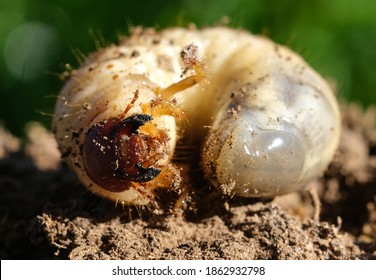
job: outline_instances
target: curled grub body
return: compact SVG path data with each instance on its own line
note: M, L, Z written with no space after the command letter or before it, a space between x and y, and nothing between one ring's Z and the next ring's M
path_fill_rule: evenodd
M174 28L158 32L143 32L124 39L119 45L106 48L90 56L83 66L76 71L61 91L56 107L53 125L62 154L83 183L93 192L103 197L126 204L142 205L154 201L155 189L168 188L180 193L181 178L178 170L171 162L178 139L183 143L201 143L201 164L206 178L225 194L253 197L270 197L299 189L313 178L321 174L330 162L338 144L340 129L340 118L337 102L328 84L295 53L264 38L252 35L248 32L221 27L196 30Z

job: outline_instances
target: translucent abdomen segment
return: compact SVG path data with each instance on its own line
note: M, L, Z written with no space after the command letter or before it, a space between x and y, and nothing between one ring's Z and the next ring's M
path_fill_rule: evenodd
M231 133L237 136L235 137L229 136L222 147L217 164L216 173L217 180L231 185L231 192L241 196L252 197L272 197L284 190L288 191L299 183L303 171L306 153L306 148L302 140L292 133L286 131L270 129L261 129L257 128L236 126Z

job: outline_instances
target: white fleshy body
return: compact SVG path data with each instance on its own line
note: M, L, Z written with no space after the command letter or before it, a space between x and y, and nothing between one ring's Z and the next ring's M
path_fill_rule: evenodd
M187 123L183 143L202 143L201 156L204 173L208 180L226 194L250 197L270 197L300 189L310 180L322 174L334 155L338 144L340 132L340 116L337 102L328 84L295 53L264 38L252 35L245 31L221 27L200 30L190 30L179 28L168 29L158 33L145 33L127 38L117 46L111 46L92 55L63 88L56 106L53 125L61 151L67 155L67 161L82 181L91 191L109 199L128 204L147 204L149 199L135 189L112 193L97 184L86 174L81 152L88 129L96 123L123 112L138 89L139 97L127 115L142 113L141 105L156 99L156 88L165 88L180 81L183 67L179 54L183 47L192 43L196 45L207 67L205 80L174 95L173 99L186 113ZM173 116L167 114L154 118L153 123L168 133L168 152L162 161L170 161L173 155L179 131L180 122L176 122Z

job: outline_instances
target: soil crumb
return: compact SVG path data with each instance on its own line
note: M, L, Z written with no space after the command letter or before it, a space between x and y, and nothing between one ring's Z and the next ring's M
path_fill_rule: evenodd
M324 175L308 185L309 189L267 201L247 199L231 199L222 197L201 180L194 180L192 200L195 204L195 211L187 210L184 216L163 214L148 209L115 207L114 203L106 201L91 194L79 183L75 175L62 163L52 134L35 122L27 126L27 138L22 142L0 126L0 188L2 195L0 199L0 259L196 259L376 259L376 108L369 107L366 111L355 105L347 105L342 107L343 119L343 128L340 146L335 158ZM314 199L312 193L318 194L321 203Z

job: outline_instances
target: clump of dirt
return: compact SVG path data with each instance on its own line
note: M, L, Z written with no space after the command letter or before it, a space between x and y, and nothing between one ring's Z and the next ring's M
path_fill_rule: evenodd
M28 126L28 139L23 143L0 127L0 225L0 259L376 259L376 108L364 111L354 104L343 107L343 132L338 153L323 177L309 184L310 192L304 191L276 198L272 201L241 199L227 199L210 189L204 181L196 180L192 183L195 193L192 197L196 211L188 211L184 216L164 214L137 208L122 209L87 192L74 175L60 160L53 136L38 124ZM315 192L319 195L321 203L320 222L314 219L318 209L317 200L311 200Z

